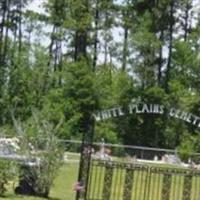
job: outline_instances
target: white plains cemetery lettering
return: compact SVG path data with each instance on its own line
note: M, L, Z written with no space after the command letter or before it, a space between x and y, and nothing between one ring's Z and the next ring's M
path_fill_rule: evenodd
M144 113L153 114L164 114L165 112L171 117L177 118L187 122L195 126L200 127L200 117L197 116L191 113L186 112L179 109L173 108L171 108L167 113L167 110L164 105L155 104L137 103L130 103L126 108L118 107L113 108L100 111L99 112L94 114L95 120L97 121L101 121L114 117L118 117L123 116L126 114L131 114L135 113L140 114Z

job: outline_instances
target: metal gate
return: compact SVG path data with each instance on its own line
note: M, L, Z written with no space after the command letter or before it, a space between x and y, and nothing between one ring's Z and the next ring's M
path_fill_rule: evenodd
M169 167L163 167L151 166L139 164L122 163L110 161L92 160L91 162L89 179L86 194L86 199L89 200L200 200L200 171L196 170L175 168Z

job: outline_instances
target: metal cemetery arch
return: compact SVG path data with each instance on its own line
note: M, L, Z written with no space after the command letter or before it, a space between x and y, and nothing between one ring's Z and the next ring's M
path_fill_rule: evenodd
M94 117L96 121L102 121L110 118L113 117L123 116L127 114L131 114L133 113L140 114L144 113L149 114L161 115L165 113L166 114L171 117L185 121L195 126L200 128L200 117L196 115L173 107L168 110L164 105L156 104L149 104L141 102L137 102L135 103L136 100L132 100L132 103L128 104L125 108L123 108L120 106L104 110L94 114ZM123 111L126 110L126 112Z
M95 122L99 122L110 118L122 116L129 114L135 113L138 114L142 114L142 113L159 115L166 114L171 117L178 119L180 119L197 127L200 128L200 117L194 114L187 112L181 110L176 108L171 108L167 110L164 105L156 104L149 104L141 102L136 101L138 100L133 99L131 103L126 106L128 107L124 108L120 106L101 111L97 112L99 113L95 113L91 116L91 120L90 122L92 125L88 131L87 133L84 133L82 141L81 150L81 154L78 180L76 188L77 191L76 196L76 200L83 200L87 199L86 197L87 193L90 170L90 166L92 149ZM133 166L131 169L135 170L134 169Z

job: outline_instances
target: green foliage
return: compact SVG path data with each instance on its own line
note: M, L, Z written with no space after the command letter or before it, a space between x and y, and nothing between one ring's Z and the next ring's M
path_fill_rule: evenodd
M164 105L167 109L171 107L176 107L198 115L200 87L199 46L200 20L197 14L195 19L191 12L193 5L191 1L175 1L165 0L148 2L140 1L136 2L125 0L119 2L108 0L95 1L67 0L48 0L42 5L46 13L37 13L31 10L20 9L31 1L8 1L8 7L0 7L1 20L0 35L0 113L0 125L5 134L13 135L12 126L12 115L26 123L29 137L39 136L36 126L30 126L33 122L32 110L38 109L55 130L55 134L60 138L73 139L82 139L82 133L90 132L92 125L92 114L97 111L118 106L126 107L134 99L139 99L144 103L152 103ZM100 140L103 136L107 141L111 142L173 148L180 144L183 133L187 132L198 137L199 129L179 120L170 119L167 115L139 114L134 114L112 119L96 126L95 131L95 139ZM115 31L119 31L122 37L116 37ZM74 62L75 57L79 58L79 62ZM95 61L95 66L90 65Z
M94 86L94 79L93 74L89 65L88 67L86 63L82 62L73 64L67 63L65 65L65 70L63 73L63 83L61 87L52 88L45 97L42 112L51 123L55 126L61 121L64 123L58 128L57 133L60 137L65 138L72 138L81 139L81 134L83 131L87 131L87 126L90 126L89 121L92 114L97 106L96 93Z
M64 91L64 96L66 100L65 113L65 117L67 121L70 120L71 117L77 119L75 115L79 116L78 123L76 124L77 128L75 131L79 133L87 132L89 128L91 125L91 121L92 115L94 111L97 107L97 103L96 92L94 86L94 76L90 66L85 62L81 61L83 62L76 63L68 66L66 70L65 82ZM68 105L71 105L71 108L75 111L73 112L69 112L68 107Z
M104 138L106 143L119 143L119 140L117 135L117 131L115 125L115 124L110 121L106 121L108 122L103 122L99 124L96 124L95 135L95 136L94 140L98 142L100 142L102 138Z
M191 136L191 135L187 133L183 135L181 142L178 148L178 151L180 155L180 158L185 161L189 161L188 160L195 151L195 146L196 142L195 141L195 137Z
M64 150L58 138L55 134L58 127L62 124L57 124L57 127L52 126L40 113L33 111L33 117L29 119L26 123L21 123L13 118L14 122L16 131L21 138L20 142L20 146L21 154L27 158L27 162L33 160L35 161L33 166L28 165L24 167L22 165L21 169L22 179L24 179L29 183L33 190L36 195L41 196L48 197L51 188L54 180L58 172L59 168L63 162L63 154Z
M9 181L14 181L14 180L17 176L17 166L13 161L9 161L4 159L0 159L0 196L3 196L6 191L6 185L7 185Z
M156 87L152 87L148 88L145 90L144 91L142 95L144 100L144 102L151 103L155 103L163 105L166 105L167 107L168 101L168 96L162 88L158 87L154 86Z

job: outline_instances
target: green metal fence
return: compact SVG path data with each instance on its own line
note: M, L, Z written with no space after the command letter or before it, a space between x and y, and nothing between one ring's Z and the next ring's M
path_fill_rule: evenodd
M123 163L114 162L110 161L92 160L91 163L90 173L86 196L86 200L200 200L200 171L198 170L184 169L168 167L161 167L135 164Z

